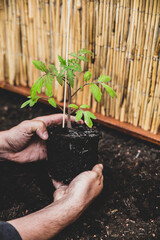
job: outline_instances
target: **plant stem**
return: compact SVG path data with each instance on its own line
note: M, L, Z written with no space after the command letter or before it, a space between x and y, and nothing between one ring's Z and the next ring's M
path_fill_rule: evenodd
M67 85L69 85L68 80L67 82L64 76L62 79L62 81L66 82L64 81L66 81ZM51 74L54 78L55 77L57 76L51 73L50 76ZM42 77L46 75L45 73Z
M92 84L90 83L97 84L103 83L105 82L100 82L96 81L94 82L86 83L78 88L71 96L71 98L80 90L85 86L88 85Z
M67 127L69 128L73 127L71 125L71 118L70 120L71 116L71 109L72 108L68 107L68 116ZM71 87L69 84L68 89L68 103L71 104Z

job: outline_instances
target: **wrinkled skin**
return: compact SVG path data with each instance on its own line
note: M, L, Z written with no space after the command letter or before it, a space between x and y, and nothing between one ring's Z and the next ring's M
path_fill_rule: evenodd
M25 240L45 240L53 238L55 235L68 225L76 220L88 206L100 193L103 187L103 176L102 172L103 168L102 164L97 164L91 171L87 171L80 174L74 179L72 181L68 186L56 181L52 179L53 184L56 189L53 196L54 198L54 202L42 209L36 212L20 218L9 221L17 230L22 238ZM47 127L54 124L60 124L62 121L62 114L57 114L48 116L35 118L36 119L25 121L7 131L1 132L0 135L1 140L0 145L0 158L17 162L22 163L46 159L47 157L45 140L48 138ZM75 121L73 116L70 121Z
M68 195L72 195L72 196L76 193L77 202L81 200L87 206L93 199L99 195L102 190L103 186L103 176L102 172L103 170L103 166L102 164L98 164L93 167L92 171L86 171L80 174L75 178L73 179L69 185L64 185L64 184L60 182L56 182L53 178L52 181L52 182L54 186L56 189L53 196L54 198L54 202L59 200L63 198ZM88 196L87 198L85 197Z
M20 163L32 162L34 161L47 159L47 154L45 140L47 140L48 136L47 130L46 128L51 125L57 125L62 123L63 114L55 114L54 115L50 115L46 116L38 117L32 120L28 120L24 121L18 125L8 130L7 137L6 136L7 147L5 148L5 152L3 157L8 159L9 160L14 161ZM75 119L72 115L71 119L72 123ZM67 117L66 115L66 119L67 121ZM82 123L82 120L81 122L78 123Z

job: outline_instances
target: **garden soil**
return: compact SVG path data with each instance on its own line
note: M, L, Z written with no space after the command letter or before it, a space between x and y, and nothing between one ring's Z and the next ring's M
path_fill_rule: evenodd
M48 127L48 132L49 136L46 142L48 158L48 171L50 176L54 179L59 182L63 182L64 184L68 184L79 174L85 171L90 170L97 164L98 158L98 143L100 135L98 130L94 127L89 129L84 123L83 125L77 124L72 124L72 128L62 128L62 125Z
M103 136L99 143L99 161L103 162L104 166L104 188L101 194L84 213L79 220L68 227L53 239L58 240L123 240L143 240L160 239L160 147L140 140L99 125L96 125ZM52 202L54 189L48 176L46 162L40 162L17 165L17 163L7 162L0 162L0 219L5 221L32 213L42 208ZM6 130L16 125L26 119L31 119L34 117L52 113L53 111L50 107L42 104L37 105L31 109L30 108L20 109L20 105L24 102L25 98L8 92L4 90L0 90L0 130Z

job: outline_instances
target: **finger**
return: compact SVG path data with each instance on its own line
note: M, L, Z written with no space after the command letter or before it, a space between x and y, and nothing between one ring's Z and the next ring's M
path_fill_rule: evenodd
M84 122L85 121L81 120L76 123L80 124L84 124Z
M61 182L55 181L57 180L52 179L53 186L57 189L58 189L63 186L67 186L65 185Z
M46 127L46 126L43 121L37 120L33 120L29 121L30 128L29 126L28 130L29 131L32 133L33 133L35 132L40 138L44 140L48 139L48 133Z
M100 175L99 180L99 185L103 185L104 178L103 175Z
M71 122L75 122L75 117L73 116L71 116ZM84 123L83 120L81 120L76 123L80 124L83 124Z
M62 123L63 119L63 114L53 114L51 115L38 117L34 119L36 120L40 120L44 122L47 127L53 125L57 125ZM67 121L67 115L65 115L65 121Z
M40 120L44 122L46 126L47 127L53 125L57 125L62 123L63 119L63 114L53 114L51 115L38 117L33 120ZM75 122L75 117L73 116L71 116L71 122ZM65 117L65 122L67 122L68 118L66 114ZM77 123L79 124L83 124L83 121L81 120Z
M40 120L44 122L46 126L47 127L51 125L57 124L61 123L63 118L63 114L54 114L46 116L41 116L34 119L35 120Z
M103 165L102 164L98 164L94 166L92 170L93 171L97 173L97 175L102 175L103 167Z
M53 195L54 201L56 201L60 199L64 196L66 192L67 186L62 186L62 187L55 191Z

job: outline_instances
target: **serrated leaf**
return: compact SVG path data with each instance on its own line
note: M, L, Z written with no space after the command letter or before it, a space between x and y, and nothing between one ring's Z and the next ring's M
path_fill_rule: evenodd
M93 123L87 112L84 112L84 120L86 124L89 128L92 128L93 124Z
M76 63L75 65L69 66L69 69L80 72L80 70L77 66L76 68Z
M74 57L77 57L77 54L73 52L68 55L70 55Z
M78 109L79 107L75 104L70 104L67 106L75 109Z
M56 69L55 65L49 64L49 67L52 72L52 73L56 75L58 72L57 67Z
M85 111L85 112L88 116L89 117L93 119L96 119L96 117L93 113L89 111Z
M69 59L68 62L69 63L79 63L79 60L74 58L73 59Z
M63 67L64 64L66 67L66 60L64 59L59 55L58 56L59 61Z
M111 77L106 75L100 74L102 75L98 78L98 82L107 82L111 80Z
M45 95L49 97L52 97L53 95L54 94L47 89L45 89Z
M82 71L81 65L77 62L75 63L75 67L76 65L79 70L79 72L83 72Z
M36 80L36 81L33 85L31 89L31 97L33 100L36 96L38 91L39 95L41 92L42 87L43 87L44 80L41 76L40 78Z
M80 121L83 115L83 111L82 110L78 110L76 113L76 114L75 118L76 122Z
M51 75L47 74L45 77L44 82L45 88L46 86L46 91L45 92L47 96L51 97L53 95L52 88L53 77Z
M64 77L64 74L63 74L66 70L66 68L63 68L60 72L60 74L59 75Z
M87 82L91 79L91 73L92 72L88 71L84 74L84 81Z
M43 61L33 60L32 63L33 63L35 67L43 72L49 73L48 72L50 71L46 68L48 67L44 64L46 63L41 62Z
M90 84L91 92L96 100L99 102L100 102L102 94L100 88L96 85L92 83Z
M67 78L71 87L73 88L74 86L74 76L75 76L72 71L73 70L68 70L67 73Z
M56 79L61 86L63 85L63 75L60 74L62 73L58 74L57 73Z
M31 97L30 101L29 106L32 107L35 105L40 97L36 96L33 100Z
M57 105L56 106L56 102L54 98L49 98L48 100L49 104L53 106L55 109Z
M21 108L23 108L29 104L30 102L30 100L28 100L24 102L21 106Z
M111 87L105 84L102 84L102 85L107 91L112 98L115 96L117 99L117 95Z
M80 60L85 62L89 62L88 58L87 58L84 56L78 56L78 60L79 58Z
M86 104L82 105L81 104L80 108L90 108L90 106L88 105L84 105Z
M87 49L84 48L78 51L79 54L92 54L90 55L94 54L92 52L87 50Z

